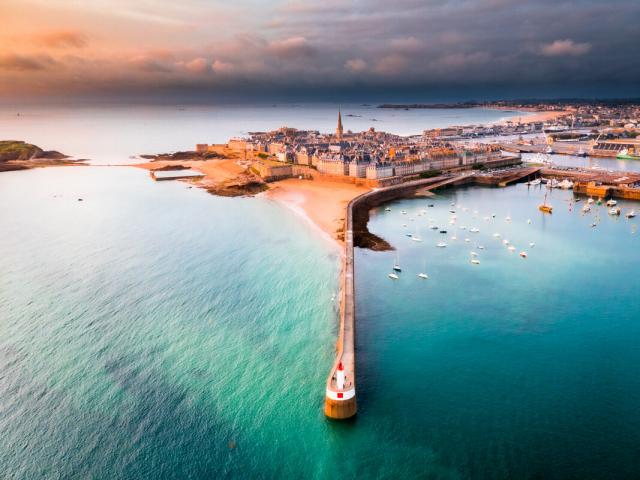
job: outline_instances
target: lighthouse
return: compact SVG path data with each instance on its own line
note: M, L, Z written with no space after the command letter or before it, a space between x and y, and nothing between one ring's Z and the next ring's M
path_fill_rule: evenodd
M338 365L336 373L336 385L339 390L343 390L344 389L345 379L345 375L344 368L342 363L341 361Z

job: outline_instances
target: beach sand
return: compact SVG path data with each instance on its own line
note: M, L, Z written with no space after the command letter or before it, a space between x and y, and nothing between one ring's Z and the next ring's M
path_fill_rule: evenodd
M341 245L343 241L343 231L347 203L357 196L370 190L367 186L360 186L350 183L335 181L318 176L312 180L290 179L280 181L270 184L270 189L264 194L269 198L281 203L289 208L302 215L325 233L330 238Z
M342 243L343 228L347 203L355 197L370 190L368 187L356 185L347 181L340 181L334 178L315 173L312 179L301 179L293 178L279 181L268 184L269 188L263 195L282 204L307 220L314 226L321 230L328 238L338 245ZM204 173L206 178L197 183L204 186L211 183L219 183L233 180L244 174L246 167L234 159L204 161L200 160L158 161L137 164L132 166L149 170L170 166L182 165Z
M522 124L527 124L537 122L547 122L572 113L571 111L542 111L531 109L521 108L518 110L522 111L531 112L532 114L524 116L515 115L496 123L500 124L504 124L508 121L515 122L519 122ZM499 107L495 109L502 110Z
M155 161L132 165L132 166L151 170L161 168L167 166L171 166L182 165L204 173L211 180L222 182L236 178L244 172L246 167L238 164L236 159L222 159L220 160L186 160L164 161Z

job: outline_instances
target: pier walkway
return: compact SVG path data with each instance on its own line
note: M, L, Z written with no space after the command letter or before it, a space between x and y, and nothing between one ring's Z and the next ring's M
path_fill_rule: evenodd
M355 302L354 279L354 246L353 213L354 207L361 205L365 207L372 205L371 201L380 202L385 202L421 189L430 190L447 186L468 183L474 179L474 173L466 172L455 176L442 176L426 179L422 179L370 191L355 198L348 203L345 222L345 251L343 255L341 313L336 358L327 379L324 410L326 417L334 419L346 419L354 416L357 411L356 393L355 348Z

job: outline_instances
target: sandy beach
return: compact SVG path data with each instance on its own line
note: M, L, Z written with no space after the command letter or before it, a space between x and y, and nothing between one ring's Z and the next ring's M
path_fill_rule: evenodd
M567 110L557 111L542 111L533 109L521 108L518 110L525 112L531 112L531 114L526 116L514 115L506 119L495 123L500 124L504 124L509 121L512 122L519 122L523 124L526 124L538 122L546 122L551 121L563 116L571 114L572 112ZM505 110L512 111L512 108L503 108L493 107L497 110Z
M289 179L270 184L270 189L264 194L269 198L279 202L298 213L303 215L330 237L341 246L343 240L342 234L347 205L349 201L357 196L370 190L369 188L349 183L333 181L317 177L313 180Z
M233 159L222 159L220 160L190 160L168 161L156 161L137 164L133 165L134 167L143 168L148 170L152 170L169 166L182 165L204 173L208 179L214 180L220 182L234 179L245 171L245 167L239 164Z

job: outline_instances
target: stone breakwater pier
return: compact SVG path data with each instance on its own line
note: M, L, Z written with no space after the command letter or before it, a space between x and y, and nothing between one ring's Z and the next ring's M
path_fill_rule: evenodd
M345 251L343 255L341 313L336 358L327 379L326 386L324 412L328 418L340 420L353 417L357 413L355 354L355 302L354 279L354 240L366 230L366 221L354 223L354 213L361 218L365 216L368 220L368 213L370 209L385 202L414 193L419 190L429 190L441 187L473 183L476 176L472 173L464 173L459 175L438 177L418 180L371 191L353 199L347 206L345 226Z

